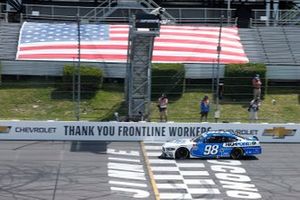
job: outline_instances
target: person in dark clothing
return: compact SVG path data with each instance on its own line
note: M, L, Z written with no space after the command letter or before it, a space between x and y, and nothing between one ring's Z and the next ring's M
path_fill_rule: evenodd
M207 117L210 110L210 104L208 96L205 96L200 103L200 116L201 114L200 120L202 123L203 119L206 121L207 121Z

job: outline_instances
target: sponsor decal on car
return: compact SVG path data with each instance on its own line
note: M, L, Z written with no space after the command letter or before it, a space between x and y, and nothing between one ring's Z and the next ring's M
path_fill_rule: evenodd
M239 142L225 143L222 145L225 147L237 147L252 146L256 146L257 144L258 143L254 141L252 142Z

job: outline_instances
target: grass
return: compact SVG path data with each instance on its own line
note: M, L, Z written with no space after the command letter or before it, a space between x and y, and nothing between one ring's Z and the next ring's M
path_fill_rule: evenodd
M45 80L40 84L33 84L27 81L17 85L3 84L0 88L0 119L48 120L76 120L76 103L73 102L71 93L62 93L56 89L55 84L49 84ZM122 84L114 83L105 83L102 89L92 94L82 94L80 106L80 114L81 120L102 121L108 121L113 119L113 113L118 112L122 115L126 115L126 107L124 101L124 90ZM259 114L260 122L279 123L284 123L288 122L295 123L300 123L300 106L299 93L297 89L279 88L274 87L269 90L263 101ZM184 122L199 122L200 118L199 109L199 103L204 95L209 95L211 103L211 111L209 114L209 122L215 122L214 115L215 106L212 99L211 92L209 87L188 88L181 98L169 99L169 108L168 106L169 121ZM221 117L219 121L234 122L248 122L248 113L247 108L250 100L236 101L225 99L220 101L221 109ZM158 121L159 117L155 100L151 105L151 121ZM276 104L272 104L272 99L276 99Z
M17 87L2 87L0 90L0 119L15 119L38 120L76 120L76 102L73 103L72 94L66 95L64 93L65 98L51 98L58 95L55 87L44 85L46 87L25 87L21 88ZM123 100L123 92L118 84L106 84L103 88L95 93L92 98L83 98L80 103L80 115L82 120L95 120L100 121L105 119L113 112L119 108ZM82 97L86 96L82 94Z

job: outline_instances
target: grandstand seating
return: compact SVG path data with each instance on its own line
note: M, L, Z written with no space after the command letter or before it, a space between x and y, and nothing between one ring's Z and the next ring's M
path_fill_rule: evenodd
M300 41L298 36L297 38L297 33L299 34L300 29L295 27L258 27L256 28L259 38L260 43L263 48L264 53L266 57L266 63L282 63L299 64L299 58L300 45Z
M300 61L300 39L299 35L300 31L300 27L293 26L263 27L259 26L245 29L239 29L241 40L250 62L261 62L267 64L269 72L269 77L278 79L278 74L283 72L280 70L288 69L289 71L287 79L299 79ZM18 23L8 23L0 20L0 59L2 66L2 74L12 74L41 75L51 75L56 76L62 74L62 67L67 62L48 62L14 61L16 54L19 30L21 25ZM186 74L187 78L212 78L212 64L186 64ZM103 68L107 77L121 78L125 77L125 65L121 63L93 63L93 65ZM195 12L198 19L200 11L196 10L192 12L186 8L187 12L178 12L182 16L189 18L193 18ZM52 8L42 7L45 9L49 9L49 13ZM206 14L202 17L209 17L211 16ZM223 65L221 65L219 69L223 70ZM60 11L64 13L66 8ZM83 13L88 12L83 10ZM76 14L75 11L72 16ZM202 13L206 13L204 10Z
M17 47L19 32L21 25L18 23L11 23L1 22L0 20L0 53L1 51L0 58L2 60L14 60L16 56Z
M258 63L261 62L266 62L266 59L264 50L260 42L260 38L257 31L255 29L245 28L241 28L243 29L239 29L239 34L241 39L242 45L243 43L244 50L247 55L250 62Z

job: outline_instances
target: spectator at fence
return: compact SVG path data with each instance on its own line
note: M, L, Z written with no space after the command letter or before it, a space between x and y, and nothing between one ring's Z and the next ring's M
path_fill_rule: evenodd
M252 100L249 105L248 109L249 113L249 116L250 122L256 122L258 119L258 112L261 105L260 100L261 99L257 97L257 98Z
M207 121L207 117L210 110L210 104L208 96L205 96L200 103L200 116L201 114L200 120L202 123L203 119L206 121Z
M160 117L160 122L164 122L163 121L167 122L167 112L168 100L167 96L163 93L159 99L158 98L158 103L157 105L159 109Z
M260 79L259 74L255 74L257 75L252 79L253 95L253 99L260 98L261 98L261 86L262 84Z

